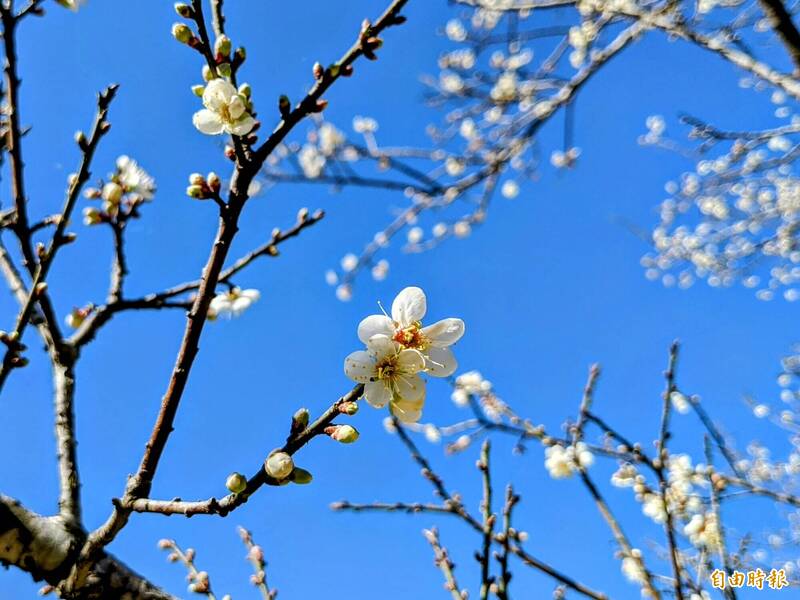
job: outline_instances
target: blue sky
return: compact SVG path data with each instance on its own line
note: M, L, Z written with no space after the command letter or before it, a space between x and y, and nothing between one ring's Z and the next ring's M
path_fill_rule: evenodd
M429 254L406 256L390 248L391 274L385 283L361 278L351 303L338 303L322 274L347 251L358 251L404 201L396 193L350 189L331 196L323 187L277 187L248 204L234 255L261 243L274 226L289 226L300 206L327 210L325 221L284 246L282 257L253 265L236 283L261 289L263 299L239 320L210 324L152 493L159 497L205 498L224 493L224 479L233 469L249 473L285 438L291 414L301 405L318 412L351 387L342 370L343 357L358 347L356 324L407 285L419 285L428 293L430 318L460 316L468 329L456 351L463 370L478 368L517 411L554 430L575 411L589 364L600 361L604 369L596 404L620 429L647 442L655 436L668 344L676 337L684 343L678 377L684 389L699 394L742 442L775 432L754 424L743 395L776 400L779 359L797 339L795 307L784 302L761 303L743 288L720 290L701 285L683 292L646 281L638 262L647 247L617 223L620 217L647 228L655 224L664 183L690 165L679 156L636 145L647 115L689 112L736 129L772 124L769 99L737 88L738 74L716 57L654 35L635 44L591 82L577 104L575 132L583 153L576 169L558 173L548 168L513 201L497 199L486 226ZM158 198L129 229L130 293L136 295L197 277L217 227L214 206L189 201L183 192L189 172L228 169L215 140L197 134L190 120L199 103L188 89L199 79L199 57L171 40L172 3L91 2L76 15L53 7L45 19L30 19L20 30L23 120L34 127L24 140L31 213L41 215L57 211L67 175L78 161L71 134L91 122L94 92L112 81L122 84L110 116L113 126L95 158L95 175L111 170L116 155L131 154L158 180ZM331 514L327 504L339 499L427 501L431 492L398 442L382 430L383 413L365 406L353 421L363 436L349 447L318 439L296 461L316 475L313 485L265 489L227 519L136 516L110 549L173 593L185 596L184 573L155 548L158 538L170 537L195 548L217 591L240 599L256 597L235 525L250 527L268 555L270 582L287 598L346 597L394 599L445 597L421 529L438 522L425 516ZM131 314L115 320L86 352L77 372L79 453L88 527L100 524L137 464L171 369L185 320L179 312ZM261 115L267 115L282 92L296 99L310 82L313 62L333 62L350 44L362 19L382 11L384 0L304 3L228 2L229 34L249 51L243 78L251 83ZM334 86L326 117L344 128L357 113L376 117L384 144L424 144L424 126L439 116L421 105L420 73L433 73L445 40L435 34L455 12L442 0L410 1L407 26L389 31L378 62L357 65L356 76ZM622 581L607 531L577 483L549 480L536 447L523 457L511 457L509 440L496 441L497 482L515 481L523 498L517 525L530 532L529 551L617 598L637 598L638 590ZM57 495L50 384L45 360L31 335L33 365L12 375L4 397L0 436L8 449L0 460L1 489L39 512L54 512ZM49 283L60 313L104 296L110 253L110 232L76 225L80 242L63 249ZM475 450L453 458L428 445L433 463L476 510L479 490ZM476 591L477 571L470 556L479 540L454 522L439 520L443 541L453 553L462 583ZM445 382L432 382L424 419L444 423L460 418ZM630 516L628 530L635 539L658 535L624 489L610 492L611 505ZM27 575L11 570L0 575L0 598L33 599L38 588ZM546 597L551 583L517 566L515 597ZM16 309L9 295L1 295L0 308L8 328ZM561 130L550 125L541 133L544 148L554 148ZM675 443L699 454L700 438L686 434Z

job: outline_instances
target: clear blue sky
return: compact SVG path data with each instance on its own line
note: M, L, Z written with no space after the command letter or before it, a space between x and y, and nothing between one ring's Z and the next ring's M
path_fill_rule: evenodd
M358 251L404 200L390 192L350 190L332 196L322 187L278 187L248 204L235 255L261 242L273 227L289 225L301 205L328 211L325 221L284 246L281 259L258 262L238 279L239 285L262 289L262 300L239 320L210 324L152 493L158 497L204 498L224 493L224 479L233 469L249 473L286 437L290 415L301 405L319 411L351 386L341 370L344 356L357 348L356 323L408 284L427 290L430 317L461 316L468 332L455 350L463 369L480 369L518 411L555 430L576 408L588 365L597 360L605 367L597 398L599 408L623 430L647 442L654 437L668 345L677 336L684 344L679 374L682 387L699 394L743 442L774 430L754 429L743 395L775 400L779 359L797 339L795 307L784 302L760 303L744 288L674 290L646 281L638 262L645 245L614 221L619 216L649 229L666 181L690 165L678 156L636 146L647 115L687 111L736 129L771 124L769 99L737 88L738 74L715 57L653 34L628 50L582 92L576 114L576 144L584 150L576 170L556 173L549 167L513 201L497 200L487 225L466 240L449 243L432 253L408 257L391 248L392 275L382 284L362 278L350 304L337 302L322 275L347 251ZM196 133L190 120L199 103L188 88L199 80L199 57L171 40L172 2L91 2L76 15L52 6L46 18L28 20L20 30L23 120L34 127L24 141L32 214L56 212L67 175L78 161L72 134L90 123L95 92L110 81L122 84L110 116L114 126L97 154L95 174L105 173L123 152L137 159L159 182L157 199L129 229L130 293L144 293L198 276L217 225L213 206L189 201L183 193L189 172L227 169L215 140ZM268 555L270 581L285 599L336 597L393 600L446 597L421 530L436 522L426 516L333 514L327 507L332 500L429 500L431 491L401 447L380 425L385 414L365 406L354 420L363 437L350 447L318 439L297 460L316 475L313 485L262 489L245 507L226 519L136 516L110 549L178 596L186 596L182 568L168 564L155 542L165 536L198 550L198 563L211 573L216 590L241 600L256 597L235 525L250 527ZM168 378L184 324L181 312L134 314L116 319L87 351L79 367L77 404L80 461L88 527L99 525L136 467ZM268 115L282 92L296 99L308 86L314 61L331 62L350 44L362 19L382 11L384 0L353 0L346 2L228 2L229 33L249 51L243 78L251 83L261 115ZM424 126L438 115L421 107L420 73L435 73L437 55L447 42L435 34L453 13L444 0L410 1L407 26L389 31L379 62L364 64L330 93L327 117L345 128L356 113L376 117L385 144L424 144ZM508 440L497 442L497 481L515 480L523 497L517 525L530 532L529 551L617 598L638 598L638 590L622 580L607 531L576 482L552 482L543 469L540 449L512 458ZM33 366L13 373L2 402L0 475L1 489L43 513L55 511L57 494L49 375L31 334ZM80 241L63 251L49 283L62 316L73 306L103 299L110 260L110 232L74 224ZM475 510L479 491L474 451L452 458L428 445L434 463ZM476 591L477 571L470 556L479 540L455 522L439 521L462 582ZM445 382L432 382L424 419L444 423L460 418ZM631 515L627 528L635 539L659 533L642 518L627 489L608 496L614 507ZM25 573L0 573L0 599L27 600L38 588ZM551 582L516 567L516 598L548 598ZM0 296L6 329L17 309L7 294ZM543 147L552 149L561 131L551 125L542 134ZM699 455L699 438L678 438Z

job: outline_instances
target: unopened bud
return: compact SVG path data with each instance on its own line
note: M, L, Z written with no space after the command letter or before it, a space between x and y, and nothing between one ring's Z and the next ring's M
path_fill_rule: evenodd
M83 149L85 147L86 143L86 137L83 131L77 131L74 136L74 139L77 144Z
M298 211L297 218L298 221L303 222L308 218L309 211L308 208L303 207Z
M278 248L274 245L269 245L266 250L267 254L272 257L275 257L279 255L279 253Z
M278 107L279 105L279 111L282 117L286 117L290 113L291 107L289 98L285 95L280 95L279 100Z
M316 80L317 79L322 79L322 78L324 74L324 67L319 62L315 62L312 69L313 74Z
M293 483L302 485L311 483L313 479L312 474L308 471L299 467L295 467L291 474L291 478L290 478Z
M102 222L102 213L98 208L94 207L86 207L83 211L84 218L83 221L85 225L94 225L98 224Z
M187 44L192 40L194 36L190 28L186 24L180 23L175 23L172 28L172 34L174 38L178 41L182 43Z
M243 62L246 58L246 49L243 47L238 47L235 51L234 56L238 63L239 62Z
M209 172L207 176L206 181L208 185L214 192L218 192L221 187L221 181L218 175L214 172Z
M325 433L338 442L347 444L355 442L359 436L359 432L353 427L349 425L335 425L337 426L332 426L325 429Z
M197 185L191 185L187 187L186 192L187 196L196 199L204 199L205 195L203 186Z
M304 408L299 408L294 414L292 418L292 424L291 428L293 432L296 431L300 431L304 430L307 426L309 422L310 416L308 409Z
M199 84L191 86L192 93L199 97L203 96L206 87L200 84Z
M313 107L312 112L319 113L325 110L329 104L327 100L321 99L317 101L315 106Z
M346 402L339 406L339 411L344 414L351 416L355 415L359 409L357 402Z
M46 282L40 282L35 286L34 291L35 295L39 296L43 294L47 289L48 285Z
M274 479L279 480L286 479L291 473L294 468L294 464L291 455L281 451L276 451L269 456L265 462L264 468L267 474Z
M196 185L201 186L205 184L205 179L203 175L199 173L192 173L189 177L189 183L192 185Z
M238 472L234 472L227 477L226 484L226 488L231 492L235 494L239 494L245 491L247 484L247 480L245 476Z
M187 18L193 18L193 12L190 6L184 3L179 2L174 4L174 8L177 14L182 17Z
M225 35L221 35L216 39L214 47L214 51L215 55L218 59L221 57L228 57L231 51L232 45L231 41L229 37Z
M102 198L107 202L114 204L118 204L120 201L123 194L123 189L118 183L111 182L104 185L102 192Z

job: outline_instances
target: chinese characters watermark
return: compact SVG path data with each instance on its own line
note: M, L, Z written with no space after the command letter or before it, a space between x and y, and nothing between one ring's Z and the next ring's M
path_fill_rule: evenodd
M735 570L728 574L718 568L711 573L710 578L712 587L717 589L734 588L740 588L744 587L753 588L760 590L764 589L765 585L770 589L780 590L790 585L787 579L786 573L784 569L772 569L768 574L760 568L745 573Z

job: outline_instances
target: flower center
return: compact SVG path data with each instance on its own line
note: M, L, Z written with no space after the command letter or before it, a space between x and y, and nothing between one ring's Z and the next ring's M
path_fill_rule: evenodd
M393 355L384 359L384 360L377 364L377 378L380 380L391 380L397 372L397 355Z
M223 121L227 123L231 123L232 119L228 105L224 104L220 108L220 116Z
M422 332L422 324L418 321L405 328L396 331L392 339L406 348L425 350L431 343Z

